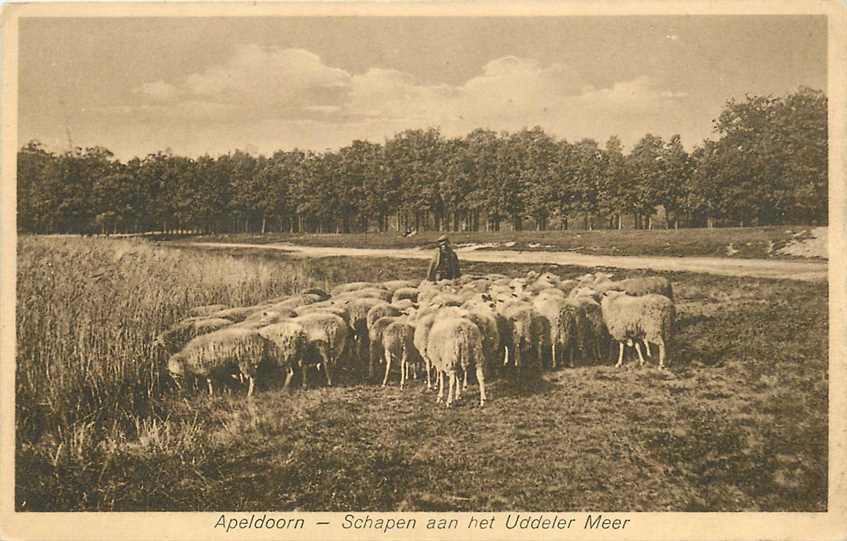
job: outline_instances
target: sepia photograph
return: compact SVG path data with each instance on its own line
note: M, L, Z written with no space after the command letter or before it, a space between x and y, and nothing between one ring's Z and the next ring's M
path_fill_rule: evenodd
M467 535L631 533L641 513L817 513L834 512L833 475L832 398L843 406L844 385L833 395L831 336L830 296L843 293L844 270L827 264L843 226L831 215L833 191L832 141L832 18L826 12L689 14L677 9L643 14L485 11L357 12L353 4L283 12L121 9L13 12L14 38L5 38L4 115L12 113L14 139L5 141L4 209L10 216L8 320L4 381L14 514L20 521L60 512L204 512L207 536L268 531L319 537L322 527L368 539L450 530Z

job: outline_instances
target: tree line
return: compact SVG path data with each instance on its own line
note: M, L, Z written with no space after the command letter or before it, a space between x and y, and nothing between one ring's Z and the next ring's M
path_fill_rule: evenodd
M436 128L401 131L381 144L360 140L334 151L279 150L269 157L237 150L221 156L190 158L163 151L122 162L104 147L77 148L61 153L48 152L38 141L30 141L18 151L18 230L37 233L78 233L194 230L208 232L354 232L393 227L422 230L499 230L505 224L514 229L566 229L570 227L622 227L624 216L637 228L651 228L658 209L663 209L666 227L738 226L789 223L822 224L827 223L827 99L823 92L803 87L784 97L748 96L742 101L729 100L713 124L715 137L687 152L677 134L668 140L648 133L626 154L619 138L613 135L603 146L591 138L570 142L550 136L540 126L511 133L477 129L461 137L446 138Z

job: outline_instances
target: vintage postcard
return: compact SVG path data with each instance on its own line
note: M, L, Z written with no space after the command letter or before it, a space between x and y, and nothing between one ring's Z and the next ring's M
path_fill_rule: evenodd
M847 6L842 2L671 2L172 3L6 4L2 18L2 265L0 362L0 537L11 540L90 539L515 539L847 539L844 221Z

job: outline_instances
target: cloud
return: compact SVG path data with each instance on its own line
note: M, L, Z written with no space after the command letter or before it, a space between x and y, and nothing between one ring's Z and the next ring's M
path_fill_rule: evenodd
M175 86L160 80L143 84L134 90L135 93L155 101L169 101L174 99L179 95L179 91Z
M674 107L686 97L685 93L659 87L657 81L645 76L597 88L581 74L562 63L542 64L535 59L509 56L493 59L481 67L479 73L460 84L426 83L403 71L376 66L357 74L328 65L318 56L308 50L271 48L245 44L237 48L229 59L173 81L153 81L139 86L133 91L141 102L132 106L115 106L101 112L111 114L132 112L147 117L177 118L212 123L252 123L298 125L342 133L362 133L377 140L405 128L440 126L447 135L457 135L478 127L500 130L512 130L538 124L560 136L597 136L603 127L608 131L622 117L662 115L668 107Z

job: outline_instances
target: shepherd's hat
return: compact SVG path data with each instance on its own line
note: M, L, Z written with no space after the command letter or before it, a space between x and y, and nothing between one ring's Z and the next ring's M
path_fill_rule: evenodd
M438 243L449 243L449 240L447 236L445 235L441 235L437 240Z

